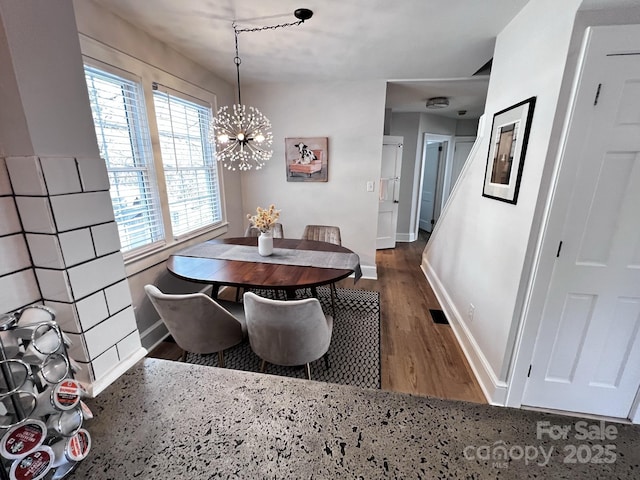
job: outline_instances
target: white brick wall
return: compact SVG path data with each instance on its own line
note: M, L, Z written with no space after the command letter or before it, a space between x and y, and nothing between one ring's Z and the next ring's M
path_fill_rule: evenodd
M92 383L107 375L123 361L141 349L120 247L117 225L114 220L105 165L101 159L54 157L12 157L5 160L0 158L0 283L0 303L4 311L12 311L32 303L44 303L55 310L58 323L73 341L69 354L79 365L77 378L86 383Z

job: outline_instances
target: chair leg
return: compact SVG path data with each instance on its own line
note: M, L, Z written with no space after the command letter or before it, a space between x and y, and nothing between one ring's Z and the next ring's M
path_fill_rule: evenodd
M186 362L187 355L187 351L185 350L183 350L182 354L179 360L182 362Z
M224 368L224 352L223 350L218 352L218 363L220 368Z
M310 365L308 362L306 365L307 380L311 380L311 372Z
M236 295L235 299L236 303L239 303L242 296L242 287L237 287L236 291Z
M265 372L266 368L266 360L262 360L260 368L260 372L263 373Z
M329 355L327 351L324 356L325 366L327 370L330 368L330 364Z

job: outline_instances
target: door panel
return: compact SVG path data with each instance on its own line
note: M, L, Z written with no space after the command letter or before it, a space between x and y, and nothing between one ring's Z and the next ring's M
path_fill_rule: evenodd
M640 238L640 66L640 55L601 55L587 70L581 81L582 88L602 92L596 101L587 97L582 100L594 103L585 132L572 194L565 219L561 247L554 269L534 353L531 371L523 398L523 404L527 405L624 418L628 416L640 384L640 267L638 257Z
M441 143L428 143L425 155L425 163L423 173L419 228L431 233L433 226L432 221L434 217L435 200L439 158L439 150L441 147Z
M388 143L385 139L383 146L381 169L381 175L379 185L379 200L378 223L376 246L377 249L394 248L396 243L396 236L398 213L400 177L402 162L402 144L397 142Z

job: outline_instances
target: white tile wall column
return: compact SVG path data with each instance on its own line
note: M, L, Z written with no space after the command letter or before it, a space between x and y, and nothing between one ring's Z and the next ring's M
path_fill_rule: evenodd
M0 63L8 68L0 69L0 105L0 201L0 312L11 311L31 303L44 303L56 311L58 322L73 341L70 355L80 365L76 376L94 396L147 353L141 346L135 320L109 192L109 183L105 164L99 157L83 72L77 30L71 1L25 0L20 2L0 0Z

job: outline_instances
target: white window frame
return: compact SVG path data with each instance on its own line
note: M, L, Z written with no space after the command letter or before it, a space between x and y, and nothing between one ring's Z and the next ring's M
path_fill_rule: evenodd
M113 49L95 40L80 34L80 38L84 64L124 77L123 72L141 81L144 96L152 147L165 236L163 245L155 245L147 249L143 248L123 253L127 275L133 275L166 260L167 256L185 246L209 239L218 237L226 233L228 229L225 198L224 173L219 163L215 162L217 171L221 221L210 226L176 237L172 233L166 188L154 106L152 84L157 83L166 86L191 98L198 99L204 104L210 105L213 113L217 108L217 100L215 94L119 51Z

